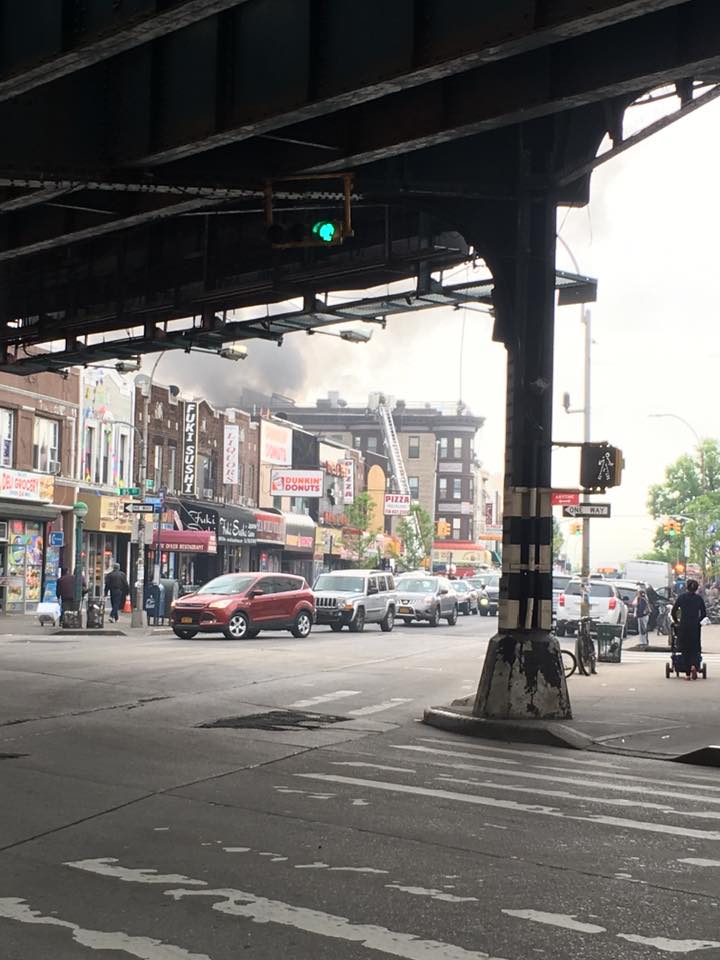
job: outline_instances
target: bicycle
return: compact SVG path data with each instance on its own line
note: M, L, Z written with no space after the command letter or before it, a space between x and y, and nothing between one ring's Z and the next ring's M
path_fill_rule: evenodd
M566 679L572 676L575 672L577 668L577 660L573 652L562 648L561 653L562 657L564 674Z
M594 643L592 639L590 630L591 620L589 617L581 617L578 622L575 649L575 655L580 673L586 676L597 673L596 666L596 655Z

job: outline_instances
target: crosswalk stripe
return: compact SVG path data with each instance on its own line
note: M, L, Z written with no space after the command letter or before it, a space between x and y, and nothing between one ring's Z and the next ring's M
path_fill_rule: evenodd
M463 803L500 808L543 816L617 827L653 833L666 834L678 837L678 823L662 824L610 816L583 816L565 813L555 808L457 792L388 782L346 777L330 774L307 773L293 775L300 778L389 792L411 794L445 800L452 800ZM682 837L712 841L720 841L720 832L701 830L683 826Z
M349 711L347 711L348 715L356 717L369 715L385 711L403 704L411 702L411 698L394 698L390 700Z
M463 749L494 753L502 753L524 757L540 758L591 766L604 767L615 769L622 769L624 764L620 762L612 762L578 757L573 754L567 756L560 752L555 753L489 746L477 744L463 743ZM436 744L444 742L433 738L425 738L419 737L417 742Z
M319 704L346 698L358 695L363 691L351 690L337 690L329 693L297 701L289 705L292 708L300 709L315 706Z

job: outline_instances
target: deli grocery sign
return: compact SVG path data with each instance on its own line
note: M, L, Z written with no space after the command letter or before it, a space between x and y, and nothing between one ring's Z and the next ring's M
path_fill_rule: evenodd
M271 496L286 496L310 498L321 498L323 491L323 472L319 470L271 470Z
M388 516L399 515L406 515L410 513L411 499L410 495L392 494L385 494L384 501L384 515Z

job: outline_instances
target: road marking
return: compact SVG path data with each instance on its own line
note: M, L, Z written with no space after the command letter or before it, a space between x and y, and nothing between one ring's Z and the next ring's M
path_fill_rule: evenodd
M582 773L587 776L630 781L661 786L667 786L679 788L684 786L697 787L715 792L720 791L720 786L714 785L718 782L717 777L707 778L696 776L689 777L685 774L682 779L674 780L662 780L635 776L628 774L617 774L588 770ZM569 772L566 768L547 765L538 764L536 768L562 772ZM711 783L705 782L711 780Z
M387 889L393 889L413 895L417 896L428 897L439 901L453 903L474 902L478 902L478 898L473 896L465 897L458 896L446 893L442 890L412 886L404 886L398 883L384 884Z
M324 774L293 774L298 777L367 788L390 792L407 793L440 799L454 800L459 802L505 809L514 811L532 813L563 819L618 827L646 832L670 835L677 837L677 824L661 824L607 816L582 816L565 813L553 807L525 804L509 800L503 800L444 790L353 778ZM683 830L683 836L711 841L720 841L720 832L699 830L688 828Z
M412 698L393 698L393 699L377 704L355 709L347 712L351 716L365 716L385 711L394 707L410 702Z
M580 758L573 756L566 757L560 753L552 753L490 746L474 744L463 744L463 749L476 751L507 754L514 756L548 759L576 764L604 767L615 769L622 769L627 766L623 763L609 762L599 760ZM434 744L436 747L444 742L435 738L422 738L417 738L418 742Z
M127 882L140 882L150 884L168 885L173 884L183 884L199 886L207 886L206 882L198 880L193 880L179 874L159 874L155 869L132 869L116 866L118 860L114 858L97 858L64 863L66 866L95 873L102 876L110 877Z
M289 705L290 708L301 709L311 707L323 703L343 699L358 695L363 691L351 690L338 690L333 692L297 701Z
M700 858L683 858L678 860L678 862L695 866L708 867L720 867L720 860L716 860Z
M207 954L191 953L180 947L152 938L132 936L123 932L110 932L85 929L74 923L54 916L45 916L29 907L22 898L1 898L0 903L0 918L28 924L46 925L65 928L71 931L73 940L77 943L94 950L111 951L128 954L141 960L212 960ZM190 881L197 885L203 881Z
M404 768L366 762L355 761L351 762L347 761L341 762L335 761L330 764L336 766L343 766L357 768L370 768L394 772L401 772L405 773L416 774L416 770L407 768Z
M689 940L673 940L663 937L657 937L649 938L637 935L619 933L618 938L634 943L640 944L652 947L664 952L673 953L689 953L699 950L710 949L720 947L720 942L688 939Z
M251 848L236 846L238 847L229 846L227 847L222 847L222 850L227 853L242 853L251 852Z
M500 912L506 915L539 923L559 927L577 932L593 934L606 933L606 928L593 924L577 921L574 915L569 915L539 911L531 909L521 910L504 909Z
M327 938L360 944L364 948L408 960L498 960L481 951L467 950L462 947L436 940L423 940L412 934L397 932L376 924L352 924L347 918L259 896L253 893L235 889L217 889L213 890L172 890L165 893L177 900L200 895L221 898L212 905L212 909L231 916L246 917L258 923L273 923Z
M509 777L516 777L582 786L588 786L588 781L574 777L563 777L485 766L481 764L448 763L431 759L425 761L430 765L499 775ZM667 791L653 790L653 796L712 804L720 804L720 797L712 797ZM639 786L625 785L603 781L592 781L592 786L618 792L647 795L647 790ZM466 757L472 760L478 759L475 755L449 751L438 751L423 747L414 746L394 747L398 749L450 756ZM643 778L629 778L641 782ZM590 771L576 771L585 774ZM681 788L681 782L674 785Z

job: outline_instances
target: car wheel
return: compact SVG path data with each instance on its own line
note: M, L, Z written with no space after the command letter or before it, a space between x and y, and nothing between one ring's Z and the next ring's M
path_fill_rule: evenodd
M359 633L364 630L365 622L365 612L363 608L359 608L353 621L349 625L350 632L355 633Z
M335 632L340 632L344 626L340 623L331 623L330 626L332 631Z
M224 632L226 638L234 640L242 640L247 638L249 624L247 616L241 612L237 612L230 617Z
M194 630L189 630L183 629L173 628L173 631L178 638L185 640L189 640L195 637L198 631Z
M310 616L306 610L301 610L297 615L291 630L293 636L300 639L305 639L310 635L312 628L312 621Z
M456 625L458 617L458 611L456 606L450 615L446 618L449 626L453 626Z
M390 632L393 630L395 619L394 608L389 607L384 618L380 623L380 627L383 632Z
M428 622L430 627L438 627L440 619L440 611L438 607L436 607L433 612Z

